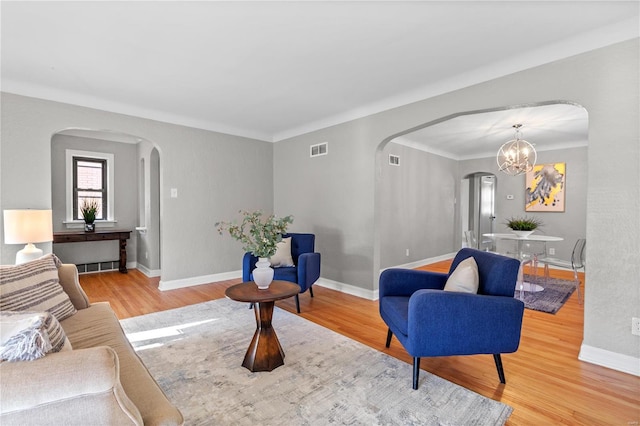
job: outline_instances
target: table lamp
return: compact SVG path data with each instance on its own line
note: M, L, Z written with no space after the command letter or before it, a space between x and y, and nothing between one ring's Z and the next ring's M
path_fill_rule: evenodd
M40 258L43 254L43 250L36 247L34 243L53 241L52 216L52 210L4 210L4 240L5 244L26 244L25 247L16 254L16 265Z

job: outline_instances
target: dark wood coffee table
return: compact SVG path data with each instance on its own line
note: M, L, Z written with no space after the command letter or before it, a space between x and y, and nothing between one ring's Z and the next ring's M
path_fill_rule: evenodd
M229 287L225 292L226 297L236 301L253 303L257 326L255 333L245 356L242 366L253 372L262 371L270 371L284 364L285 355L271 323L274 309L275 301L291 297L299 293L301 287L291 282L274 280L268 289L260 290L254 282L247 282Z

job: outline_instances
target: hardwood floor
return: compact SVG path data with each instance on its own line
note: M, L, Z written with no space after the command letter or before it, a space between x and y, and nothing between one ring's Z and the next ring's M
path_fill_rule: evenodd
M635 376L580 361L577 359L583 336L583 306L579 304L575 292L557 314L553 315L525 309L520 349L515 353L502 355L507 384L500 385L492 357L488 355L430 358L423 358L421 364L422 369L490 398L510 405L514 410L507 425L638 425L640 421L640 378ZM91 302L108 301L120 319L179 307L224 297L224 289L241 281L239 279L162 292L158 290L158 279L149 279L135 269L125 275L117 272L83 275L79 279ZM321 287L315 286L313 300L308 293L300 295L301 316L314 322L411 364L411 358L394 338L389 349L385 349L386 328L378 313L378 303ZM277 306L295 314L295 301L291 298L277 302ZM449 260L419 268L447 272ZM553 277L571 279L571 273L553 270ZM410 371L405 379L407 387L411 386Z

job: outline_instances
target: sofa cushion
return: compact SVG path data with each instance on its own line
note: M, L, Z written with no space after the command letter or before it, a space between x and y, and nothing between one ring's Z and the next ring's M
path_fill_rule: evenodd
M59 283L58 272L59 261L55 255L49 254L36 260L15 266L0 266L0 310L21 311L47 311L54 315L59 322L76 313L75 308Z
M70 345L60 324L54 316L48 312L10 311L0 311L0 360L5 361L31 361L42 357L51 352L58 352L64 349L71 349Z
M80 310L74 315L68 318L61 323L74 349L79 349L100 346L109 346L117 353L120 365L120 381L125 392L139 410L145 425L174 424L183 424L183 418L179 411L171 404L135 352L125 335L116 316L108 303L93 303L88 308Z
M479 282L479 274L477 265L473 257L468 257L468 258L459 263L455 270L451 274L447 280L443 291L450 291L476 294L478 292Z

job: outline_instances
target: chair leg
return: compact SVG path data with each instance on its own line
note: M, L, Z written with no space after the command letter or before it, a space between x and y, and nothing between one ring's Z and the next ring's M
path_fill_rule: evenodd
M309 287L310 296L313 297L314 297L313 291L312 287Z
M387 337L386 341L386 343L385 347L389 349L391 341L393 334L389 327L388 330Z
M501 384L505 384L506 382L503 367L500 354L493 354L494 359L498 373Z
M579 281L577 270L574 269L574 280L576 284L577 295L579 304L582 304L583 302L583 298L580 286L580 279Z
M296 294L295 297L296 307L298 315L300 313L300 309L299 294Z
M418 388L419 377L420 367L420 357L413 357L413 390L417 390Z

